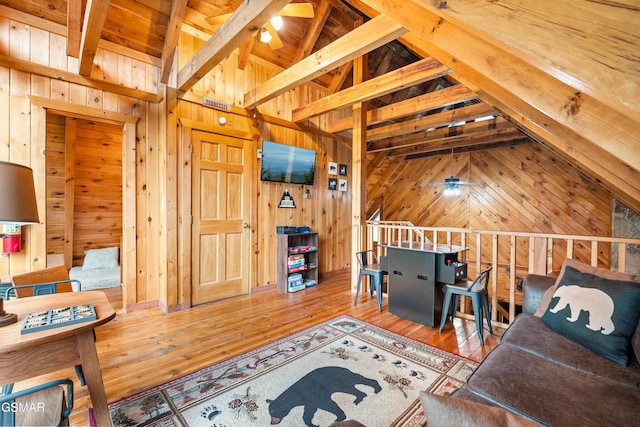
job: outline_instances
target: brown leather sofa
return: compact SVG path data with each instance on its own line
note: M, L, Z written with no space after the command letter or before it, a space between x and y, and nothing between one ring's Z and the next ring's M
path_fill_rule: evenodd
M523 282L523 313L519 314L501 338L501 342L483 361L470 377L465 387L455 392L453 397L483 404L474 406L476 413L480 407L501 407L526 419L548 426L640 426L640 365L630 345L630 363L626 366L616 363L549 329L540 317L534 316L546 290L554 285L556 278L529 274ZM640 333L636 330L634 338L636 350Z

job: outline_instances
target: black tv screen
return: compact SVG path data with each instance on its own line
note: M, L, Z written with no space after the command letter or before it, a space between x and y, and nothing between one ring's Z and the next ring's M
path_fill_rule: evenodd
M262 146L261 175L261 181L285 182L290 183L312 185L314 184L316 154L315 150L301 148L264 140Z

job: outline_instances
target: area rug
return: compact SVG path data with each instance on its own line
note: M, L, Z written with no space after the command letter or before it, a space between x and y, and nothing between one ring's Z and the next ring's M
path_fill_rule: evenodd
M424 415L419 402L419 391L424 390L446 395L463 385L477 363L410 339L348 316L340 316L255 350L110 404L109 409L114 426L195 426L218 427L247 426L327 426L337 420L356 419L368 427L424 425Z

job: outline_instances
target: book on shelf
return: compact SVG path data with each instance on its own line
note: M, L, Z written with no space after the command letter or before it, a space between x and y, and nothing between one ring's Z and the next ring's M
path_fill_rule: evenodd
M292 261L288 261L288 266L291 268L300 266L305 264L306 263L304 258L302 259Z
M303 246L298 246L290 247L288 250L289 253L292 254L300 253L309 252L317 250L318 249L314 246L310 245L301 245Z
M307 270L308 268L306 264L303 265L295 267L291 267L287 270L289 270L289 273L297 272Z

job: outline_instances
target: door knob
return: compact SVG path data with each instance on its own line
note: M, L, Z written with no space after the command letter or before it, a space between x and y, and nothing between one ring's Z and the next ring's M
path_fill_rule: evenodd
M251 226L247 223L243 223L243 228L245 228L245 229L250 227Z

